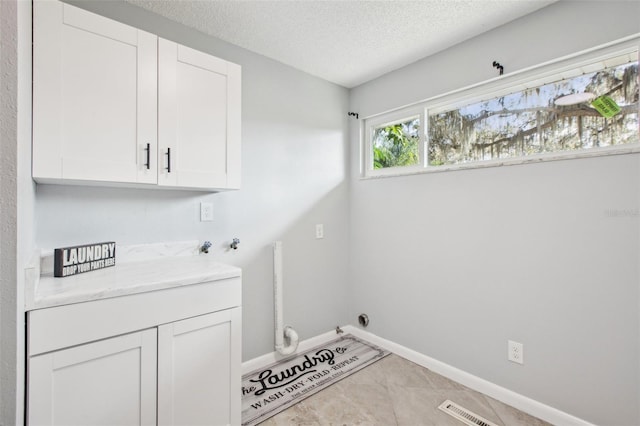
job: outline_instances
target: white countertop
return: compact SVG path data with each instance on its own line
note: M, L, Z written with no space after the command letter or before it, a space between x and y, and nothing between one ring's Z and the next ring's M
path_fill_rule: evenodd
M45 272L33 281L33 291L26 292L26 311L120 296L225 279L242 276L240 268L217 262L212 255L202 254L189 256L171 256L141 261L121 263L111 267L61 278L54 278L52 272Z

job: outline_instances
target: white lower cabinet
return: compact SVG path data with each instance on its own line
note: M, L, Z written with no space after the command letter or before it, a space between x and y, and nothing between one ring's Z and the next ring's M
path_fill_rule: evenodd
M36 310L27 313L28 338L27 425L109 425L240 425L241 329L240 280L235 278L179 288Z
M32 357L29 361L30 372L29 393L29 425L156 425L156 365L157 329L149 329Z
M239 363L233 363L232 359L240 359L239 346L230 344L237 333L234 329L239 322L239 310L233 309L159 326L158 371L158 425L240 425L240 382L235 379L241 375Z

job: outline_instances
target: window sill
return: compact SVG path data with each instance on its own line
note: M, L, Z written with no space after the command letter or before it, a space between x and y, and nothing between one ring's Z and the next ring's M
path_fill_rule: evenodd
M528 164L534 164L552 161L559 161L588 158L618 155L635 154L640 153L640 143L635 143L624 146L605 147L591 150L587 152L577 152L555 153L541 154L524 157L509 159L488 160L462 164L423 167L419 168L412 167L408 169L397 168L389 169L377 173L360 176L360 180L367 180L394 177L436 173L456 171Z

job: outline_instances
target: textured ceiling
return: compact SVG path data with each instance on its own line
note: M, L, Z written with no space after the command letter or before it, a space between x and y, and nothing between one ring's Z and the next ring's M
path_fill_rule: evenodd
M125 0L130 3L231 43L271 58L332 82L350 88L437 52L550 4L556 0L482 0L358 1L354 0L332 1L300 0L294 1L248 0Z

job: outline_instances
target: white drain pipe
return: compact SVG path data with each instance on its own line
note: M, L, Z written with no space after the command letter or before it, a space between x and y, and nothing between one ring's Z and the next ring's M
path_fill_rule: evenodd
M276 241L273 246L274 254L274 293L275 315L275 348L281 355L288 355L296 351L299 339L298 335L292 327L288 326L284 326L283 313L283 304L282 253L282 241Z

